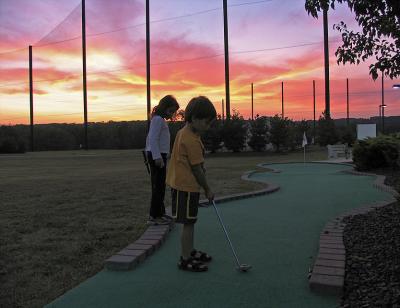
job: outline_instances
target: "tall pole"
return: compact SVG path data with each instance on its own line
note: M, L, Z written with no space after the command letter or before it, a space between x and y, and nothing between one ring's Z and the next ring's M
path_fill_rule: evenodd
M323 10L323 17L324 39L324 52L325 74L325 114L327 118L330 118L330 89L329 68L329 59L328 28L328 8L324 9Z
M224 100L223 98L221 103L222 117L222 122L224 122Z
M349 126L349 80L347 77L346 81L346 85L347 101L347 126Z
M313 139L315 143L316 127L316 95L315 84L315 80L313 80Z
M33 153L34 149L34 124L33 105L33 81L32 62L32 47L33 46L29 45L29 78L30 98L30 142L31 150Z
M381 101L382 113L382 133L385 134L384 119L384 105L385 107L384 100L384 73L382 70L381 86L381 90L382 94L381 92L382 97Z
M253 121L254 119L254 107L253 92L253 83L251 83L251 117Z
M282 116L282 120L284 117L284 84L285 83L281 82L281 96L282 114L281 112Z
M229 55L228 34L228 27L227 6L227 0L223 0L223 4L224 26L224 34L225 64L225 80L226 108L225 106L226 112L226 119L229 120L230 118L230 88L229 83L230 85L229 78Z
M86 67L86 31L85 10L85 0L82 0L82 45L83 67L83 89L84 111L84 146L85 150L88 150L88 127L87 106L87 88Z
M146 74L147 96L147 128L149 131L150 124L151 102L151 94L150 75L150 19L149 14L150 16L149 7L149 0L146 0Z

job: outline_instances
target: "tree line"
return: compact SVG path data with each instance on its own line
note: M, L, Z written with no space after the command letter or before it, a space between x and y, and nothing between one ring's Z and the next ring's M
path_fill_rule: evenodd
M364 119L351 119L349 127L344 119L334 120L322 115L316 123L315 132L313 122L309 120L296 121L276 115L272 117L256 116L254 120L245 119L237 111L233 111L230 121L222 120L220 115L203 138L206 149L211 152L223 150L238 152L245 150L262 151L266 150L283 151L294 150L301 146L304 132L309 143L315 143L321 145L340 143L352 144L356 138L356 123L377 123L379 131L381 123L380 118ZM144 149L147 130L147 121L133 121L115 122L108 122L89 123L88 129L89 149ZM39 124L34 126L34 151L64 150L77 150L82 148L84 137L84 131L81 124ZM22 153L30 150L30 125L16 125L14 126L0 126L0 153ZM400 132L400 122L398 117L387 117L385 121L385 133ZM184 125L183 120L169 122L172 143L178 130Z

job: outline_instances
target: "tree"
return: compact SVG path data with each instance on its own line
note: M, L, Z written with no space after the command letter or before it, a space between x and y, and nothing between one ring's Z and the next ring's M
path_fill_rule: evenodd
M202 139L205 147L208 150L212 153L214 153L219 149L222 147L222 140L223 142L222 133L222 120L220 115L218 115L218 120L214 121L210 129L205 132Z
M376 61L369 66L370 72L374 80L378 78L378 73L381 72L393 79L400 76L400 0L394 0L306 0L305 5L305 10L315 18L318 18L318 13L329 8L335 9L335 3L346 3L350 9L355 13L357 23L361 28L363 32L356 32L349 30L343 21L333 26L337 30L341 33L343 45L339 46L335 53L338 63L347 64L345 63L358 64L374 56Z
M290 134L290 129L291 121L287 117L283 118L278 115L276 115L270 119L270 142L276 147L276 151L279 152L282 146L287 145L289 140Z
M357 138L356 133L356 125L352 125L339 128L338 129L338 135L340 136L340 140L341 142L349 145L349 146L353 145Z
M245 146L245 142L247 134L247 126L245 121L241 115L237 111L233 110L233 114L230 119L225 121L223 127L223 138L224 144L226 148L235 152L240 152Z
M40 151L47 150L71 150L75 148L76 142L74 135L62 128L61 125L53 124L43 124L41 125L37 125L35 131L36 129L35 139L36 141L35 148Z
M15 127L7 126L0 126L0 153L25 153L26 149L25 143L23 139L18 133Z
M257 113L255 120L250 122L250 131L251 137L249 141L248 140L248 145L255 151L261 151L265 149L267 142L267 132L268 134L267 118L262 116L261 118Z
M295 150L298 147L302 145L304 133L307 135L307 131L309 130L309 125L305 119L301 120L303 121L297 122L290 121L289 130L290 130L289 143L288 145L290 146L291 150Z
M325 113L322 113L322 117L321 115L318 122L317 135L317 143L322 146L325 146L329 144L333 144L338 143L339 139L334 121L329 117L326 116Z

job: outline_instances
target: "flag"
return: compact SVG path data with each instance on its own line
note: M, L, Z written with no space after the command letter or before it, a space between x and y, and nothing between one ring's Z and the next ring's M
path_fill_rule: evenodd
M303 135L302 147L304 147L308 144L307 139L305 131Z

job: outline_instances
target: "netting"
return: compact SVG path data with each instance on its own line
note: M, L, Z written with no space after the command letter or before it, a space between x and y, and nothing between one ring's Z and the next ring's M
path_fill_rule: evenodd
M284 85L284 115L296 120L313 118L313 94L312 81L316 81L316 114L318 118L325 108L325 99L322 21L313 19L305 13L303 2L267 0L256 1L230 0L228 4L230 69L231 111L235 109L246 118L251 118L251 83L254 83L254 114L270 116L282 113L282 81ZM183 108L192 97L206 94L214 103L217 110L221 114L221 101L225 96L224 46L222 1L169 1L155 0L150 2L151 72L151 88L152 106L156 105L161 97L167 94L174 94ZM88 122L146 120L146 53L145 0L86 0L86 13ZM33 43L33 66L35 123L83 123L82 50L82 7L80 3L75 7L59 13L59 22L46 31L40 40ZM339 33L330 30L331 114L333 118L346 117L346 78L349 78L350 117L369 117L378 115L378 106L381 102L381 80L372 81L368 73L368 63L358 66L336 65L334 53L340 41ZM2 42L0 56L0 124L29 123L28 46L16 50ZM384 80L386 115L396 115L400 112L399 93L391 87L400 80ZM330 12L330 27L342 19L354 26L354 19L343 7Z

